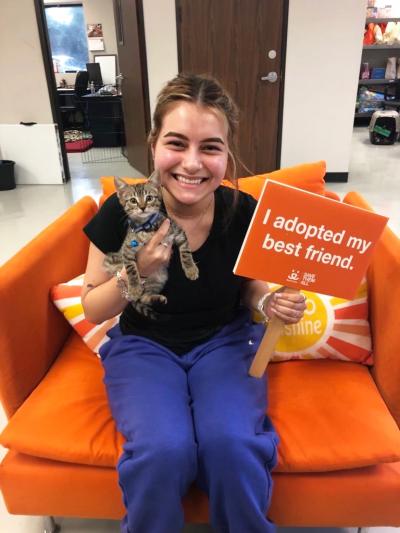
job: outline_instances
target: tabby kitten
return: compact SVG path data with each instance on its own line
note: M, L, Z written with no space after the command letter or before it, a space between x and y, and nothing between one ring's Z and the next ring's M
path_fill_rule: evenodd
M167 299L164 295L160 294L168 278L168 271L166 265L143 280L141 278L137 268L136 255L141 246L148 242L166 218L166 214L163 207L162 196L158 173L156 170L150 177L147 182L134 185L129 185L119 178L114 178L118 199L128 218L130 227L119 251L106 254L104 261L104 266L108 273L115 274L125 266L128 280L127 287L127 298L138 312L150 318L157 318L150 306L154 303L167 303ZM165 242L174 244L178 246L182 268L187 278L191 280L197 280L199 272L192 255L185 232L172 220Z

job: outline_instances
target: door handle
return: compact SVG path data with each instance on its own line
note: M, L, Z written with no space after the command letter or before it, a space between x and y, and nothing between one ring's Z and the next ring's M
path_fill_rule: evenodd
M261 81L267 81L271 83L275 83L278 79L278 75L276 72L272 71L273 72L269 72L266 76L262 76L261 79Z
M122 81L126 78L122 75L124 74L120 74L116 76L116 80L117 79L121 81Z

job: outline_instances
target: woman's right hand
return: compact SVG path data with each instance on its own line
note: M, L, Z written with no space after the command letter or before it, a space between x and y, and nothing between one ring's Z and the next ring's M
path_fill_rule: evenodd
M141 276L144 278L149 276L158 270L169 263L172 249L172 240L167 237L170 227L170 219L165 219L158 230L151 238L137 253L136 258L137 266Z

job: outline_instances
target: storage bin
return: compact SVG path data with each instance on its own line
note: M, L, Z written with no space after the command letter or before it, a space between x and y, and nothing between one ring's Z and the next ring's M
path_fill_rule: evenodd
M15 188L16 186L14 172L14 168L15 162L10 160L0 160L0 190L10 190Z

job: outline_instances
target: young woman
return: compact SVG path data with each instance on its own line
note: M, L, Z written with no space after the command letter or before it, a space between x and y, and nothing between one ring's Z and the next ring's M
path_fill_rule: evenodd
M86 317L93 322L100 322L121 312L120 324L109 332L110 339L101 349L107 391L113 416L127 442L117 467L127 513L121 531L133 533L178 533L184 525L181 499L194 481L208 494L211 526L219 533L266 533L275 529L266 516L270 501L272 484L270 472L276 463L277 434L266 414L266 381L248 376L248 371L263 333L263 326L252 323L251 312L260 308L270 318L274 313L289 324L301 320L305 307L302 294L270 293L266 283L234 276L232 270L256 204L252 197L221 185L223 178L234 180L237 109L228 94L215 80L192 75L180 75L169 82L160 93L149 138L155 167L159 172L165 208L169 217L137 255L140 275L144 278L167 263L169 276L163 292L169 300L166 305L157 305L157 319L148 319L137 313L121 294L121 279L126 279L125 269L118 273L118 280L106 273L102 266L105 253L119 250L126 232L123 213L115 195L108 199L100 211L84 229L91 241L83 294ZM200 273L198 280L190 281L184 276L177 254L165 240L170 218L184 229Z

